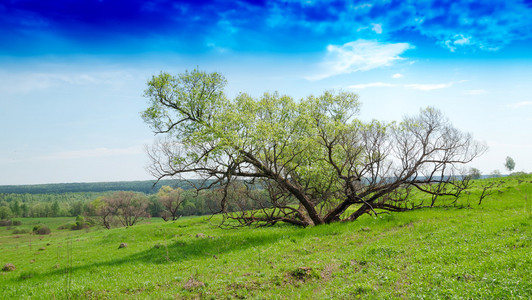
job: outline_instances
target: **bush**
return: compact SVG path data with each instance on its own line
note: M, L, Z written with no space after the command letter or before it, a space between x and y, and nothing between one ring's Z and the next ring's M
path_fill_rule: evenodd
M79 216L78 216L75 223L70 223L62 225L57 228L60 230L66 230L64 229L73 230L77 230L86 229L90 227L83 217Z
M8 226L6 227L14 226L18 226L22 224L22 222L18 220L13 220L15 221L8 219L4 219L6 220L0 220L0 226Z
M43 235L50 234L51 232L50 228L48 226L41 224L37 225L33 228L33 233L36 234Z
M28 230L26 229L21 229L15 228L12 233L13 234L21 234L28 233Z
M73 229L77 226L76 225L75 223L69 223L67 224L61 225L56 229L63 230L75 230Z
M12 225L12 221L10 220L0 220L0 226L10 226Z

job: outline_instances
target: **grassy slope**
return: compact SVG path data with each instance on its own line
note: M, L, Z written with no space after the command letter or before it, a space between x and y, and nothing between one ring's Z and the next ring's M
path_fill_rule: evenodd
M355 222L303 229L287 226L254 229L222 230L215 227L216 221L204 217L184 218L175 222L164 223L154 219L151 223L109 230L73 231L54 230L57 226L73 221L65 218L40 220L52 225L52 235L43 237L21 234L19 238L0 227L0 264L13 263L18 269L12 272L0 272L0 297L8 299L33 298L173 298L234 298L289 299L299 297L305 299L402 298L530 298L532 294L532 176L521 178L491 179L499 184L494 195L478 207L474 193L470 196L473 208L439 208L387 215L377 218L366 216ZM22 220L29 229L39 219ZM121 242L129 243L127 248L117 249ZM206 237L195 237L202 232Z

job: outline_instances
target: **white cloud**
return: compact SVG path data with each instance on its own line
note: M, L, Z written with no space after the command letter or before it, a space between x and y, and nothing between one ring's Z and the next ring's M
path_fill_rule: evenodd
M395 87L398 85L388 83L378 82L372 82L374 83L358 84L349 86L346 88L353 89L362 89L376 87Z
M372 30L378 34L381 34L382 32L382 25L380 24L371 24L373 25Z
M485 94L486 92L486 91L482 89L478 89L476 90L470 90L465 93L468 95L478 95Z
M451 81L450 83L438 84L411 84L405 85L406 88L424 91L429 91L439 89L447 88L452 86L453 84Z
M529 106L532 105L532 101L523 101L515 103L507 105L512 108L520 108L525 106Z
M467 36L467 37L462 34L457 34L443 42L443 45L448 48L451 52L454 52L458 47L463 46L471 45L472 44L471 39L473 39L469 36Z
M309 80L318 80L337 75L351 73L359 71L366 71L377 68L391 65L395 61L404 59L398 55L414 47L407 43L381 43L376 41L360 40L350 42L340 46L332 45L327 45L327 57L321 65L322 71L318 74L306 78Z
M104 157L122 155L133 155L140 154L144 151L142 146L131 146L133 147L111 149L107 148L100 148L80 150L67 151L54 153L47 155L38 157L39 159L44 160L56 160L75 159L79 159L97 157Z
M396 79L403 78L404 76L403 74L397 73L395 74L394 75L393 73L392 78Z

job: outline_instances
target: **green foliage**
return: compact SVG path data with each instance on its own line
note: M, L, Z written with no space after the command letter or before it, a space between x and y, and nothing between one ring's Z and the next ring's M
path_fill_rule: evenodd
M34 234L41 235L47 235L51 233L51 229L46 225L42 224L37 224L39 225L34 226L32 231Z
M505 167L507 168L509 172L513 172L512 171L515 167L515 162L512 157L507 156L509 157L506 157L505 163Z
M0 206L0 219L8 219L12 217L13 215L12 211L11 210L8 206Z
M469 162L484 151L485 147L452 126L437 109L429 107L420 111L418 116L405 118L402 123L364 122L355 118L360 106L358 96L351 92L324 92L318 96L309 96L299 100L277 93L266 93L256 98L243 93L230 100L224 94L225 78L218 73L207 73L196 69L176 76L163 72L149 80L145 94L150 103L141 116L156 134L164 134L164 138L157 140L149 153L152 164L149 171L158 178L198 176L216 182L223 191L218 198L220 211L225 212L229 205L239 206L240 202L228 200L228 192L234 182L245 180L257 182L268 191L268 205L256 199L256 206L264 208L261 214L247 213L245 208L240 208L241 214L226 215L226 220L237 219L244 225L257 224L265 225L286 222L303 226L318 225L333 222L353 220L367 213L376 213L376 210L401 211L418 208L408 201L409 193L397 190L416 189L437 196L459 195L468 186L455 180L448 182L440 178L454 178L455 165ZM360 209L347 216L343 213L353 205ZM183 208L189 208L191 204L183 203Z
M29 232L29 230L22 228L15 228L12 232L12 234L24 234Z
M469 175L471 179L480 179L481 177L481 173L479 169L475 168L471 168L469 172Z

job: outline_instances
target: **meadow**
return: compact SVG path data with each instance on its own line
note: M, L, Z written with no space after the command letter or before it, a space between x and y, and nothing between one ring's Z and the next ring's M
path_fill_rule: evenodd
M106 230L102 228L74 231L56 229L62 225L73 222L75 218L17 218L23 225L10 228L0 227L0 266L11 263L17 268L13 271L0 271L0 299L289 299L397 299L531 299L532 292L532 175L478 180L475 185L493 184L493 194L478 204L479 187L463 197L454 205L405 212L362 217L354 222L323 225L304 229L287 225L258 228L220 229L220 217L183 217L172 223L153 218L131 227ZM35 235L28 233L13 233L29 231L39 223L47 224L52 230L51 235ZM127 243L127 247L119 248L120 243Z

